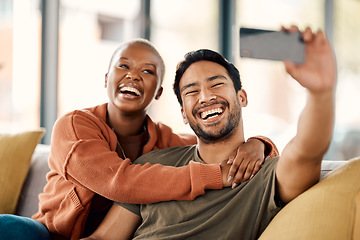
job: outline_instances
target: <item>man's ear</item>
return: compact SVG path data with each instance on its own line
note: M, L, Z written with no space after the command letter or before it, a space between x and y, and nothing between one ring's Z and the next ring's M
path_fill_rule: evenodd
M157 92L155 96L155 99L158 100L162 94L163 90L163 87L160 87Z
M105 75L105 83L104 87L107 88L108 74L107 72Z
M240 101L241 108L242 107L246 107L248 103L247 94L245 90L244 89L240 89L237 94Z
M188 124L188 122L186 114L184 110L183 109L182 107L181 110L181 111L183 119L184 124Z

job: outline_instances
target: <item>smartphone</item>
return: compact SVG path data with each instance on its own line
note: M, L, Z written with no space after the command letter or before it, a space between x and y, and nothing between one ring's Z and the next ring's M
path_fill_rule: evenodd
M240 30L240 56L246 58L264 59L281 61L286 60L292 61L296 64L300 64L304 62L305 54L305 44L301 37L301 33L300 32L274 31L261 29L247 28L242 27Z

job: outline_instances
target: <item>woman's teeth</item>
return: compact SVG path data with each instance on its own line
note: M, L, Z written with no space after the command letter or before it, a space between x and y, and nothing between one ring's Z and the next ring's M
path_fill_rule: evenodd
M126 86L124 87L122 87L120 91L122 92L120 93L125 93L129 92L127 93L132 93L136 95L136 96L140 96L141 95L140 91L135 88Z

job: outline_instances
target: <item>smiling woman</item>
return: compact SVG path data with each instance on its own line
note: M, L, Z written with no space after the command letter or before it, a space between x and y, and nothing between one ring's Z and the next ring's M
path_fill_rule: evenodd
M111 109L122 109L122 111L135 112L133 108L141 108L146 109L153 99L159 99L162 93L162 89L161 84L163 80L165 68L164 62L157 51L148 42L141 40L137 40L130 44L124 44L116 50L111 60L109 70L105 77L105 83L110 101L108 108ZM111 122L110 123L117 132L122 132L115 124L115 122L121 122L118 113L113 113L112 110L109 114ZM145 112L140 120L142 123ZM140 129L131 129L134 131L138 131Z

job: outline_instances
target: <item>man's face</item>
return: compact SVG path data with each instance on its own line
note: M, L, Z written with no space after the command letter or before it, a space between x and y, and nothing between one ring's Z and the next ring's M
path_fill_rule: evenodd
M154 53L152 49L145 45L139 44L131 44L126 46L125 46L119 51L111 64L109 71L106 75L105 84L111 104L112 104L122 111L130 113L145 110L154 98L158 98L161 94L160 81L160 71L161 61L158 55Z
M246 92L243 90L236 92L232 81L224 67L216 63L208 61L201 61L192 64L185 72L182 77L179 84L180 92L183 103L182 113L185 122L188 122L195 133L201 140L207 143L219 142L225 140L231 136L237 129L241 120L241 107L245 107L247 104Z

